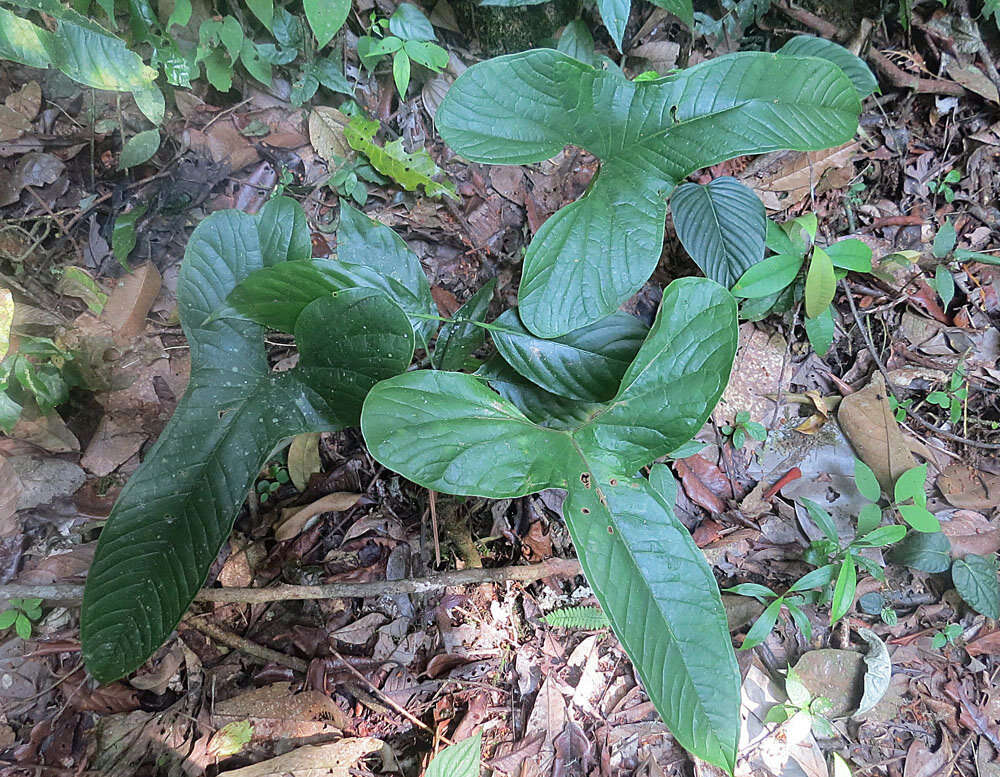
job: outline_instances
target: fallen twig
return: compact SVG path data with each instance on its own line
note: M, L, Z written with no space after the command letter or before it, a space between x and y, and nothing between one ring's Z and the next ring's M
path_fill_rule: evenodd
M304 660L257 644L223 628L201 617L190 617L184 619L182 623L193 628L219 643L267 663L276 663L304 673L308 668L308 663Z
M391 581L376 581L364 583L334 583L314 586L282 585L264 588L204 588L196 595L195 600L228 603L258 603L278 601L374 597L384 595L423 593L437 591L447 587L511 581L530 582L551 576L573 576L582 573L577 559L554 559L537 564L486 569L479 568L440 573L432 576ZM0 599L16 598L38 598L65 603L78 603L82 598L84 586L65 584L41 585L13 584L0 585Z

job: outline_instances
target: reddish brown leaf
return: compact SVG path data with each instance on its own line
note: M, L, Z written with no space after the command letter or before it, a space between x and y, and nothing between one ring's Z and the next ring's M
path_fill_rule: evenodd
M715 514L724 512L726 508L725 499L733 497L727 476L715 465L697 454L675 463L675 470L680 477L685 491L692 502Z

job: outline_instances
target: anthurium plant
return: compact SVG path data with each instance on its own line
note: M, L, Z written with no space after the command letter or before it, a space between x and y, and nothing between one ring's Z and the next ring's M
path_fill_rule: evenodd
M588 581L656 707L684 748L732 772L738 744L740 678L713 570L672 511L677 487L663 460L697 434L726 388L738 342L736 300L726 287L763 257L764 239L729 240L731 223L744 211L764 231L763 214L730 181L686 194L687 206L719 215L716 225L697 218L684 225L685 244L711 277L677 279L666 288L652 327L616 308L649 277L658 256L668 196L693 169L739 154L782 148L817 148L850 138L858 119L859 91L834 55L740 54L727 56L655 81L630 82L619 72L598 70L558 52L541 50L488 61L469 69L455 84L438 113L439 128L456 151L478 161L516 165L548 158L573 142L602 157L603 167L586 195L545 222L527 253L518 306L487 322L493 286L478 291L450 320L439 316L419 261L396 234L342 201L337 257L314 259L304 212L291 199L277 197L256 217L232 211L215 213L200 224L190 238L178 287L181 322L191 346L192 381L171 422L123 491L103 531L85 591L82 621L83 654L91 674L104 682L136 669L168 637L200 587L262 465L294 434L359 425L372 457L414 483L444 493L508 499L555 487L566 492L563 514ZM263 337L266 328L294 334L300 360L293 370L276 375L268 367ZM492 356L481 359L488 337ZM410 367L416 349L421 368Z

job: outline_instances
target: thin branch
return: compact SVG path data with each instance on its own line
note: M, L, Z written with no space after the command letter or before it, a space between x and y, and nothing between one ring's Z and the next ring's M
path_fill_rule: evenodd
M257 644L200 617L191 617L183 619L182 623L199 631L216 642L258 659L266 663L274 663L288 667L296 671L304 673L308 670L308 662L303 660Z
M374 597L385 595L429 593L449 587L510 581L531 582L550 576L574 576L582 573L577 559L560 559L554 558L538 564L483 569L479 568L440 573L432 576L392 581L376 581L364 583L335 583L313 586L281 585L265 588L204 588L195 596L195 600L228 603L258 603L279 601ZM36 585L10 583L0 586L0 599L15 598L38 598L65 603L78 603L82 600L83 586L66 584Z

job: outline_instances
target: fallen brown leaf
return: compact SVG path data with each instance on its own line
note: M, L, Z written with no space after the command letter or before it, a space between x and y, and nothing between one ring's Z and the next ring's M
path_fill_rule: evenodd
M336 163L336 157L344 158L352 153L344 135L344 130L351 118L333 107L317 106L310 112L308 125L310 142L318 155L329 163Z
M329 744L304 746L269 760L241 768L220 773L219 777L351 777L355 767L366 757L383 751L386 746L381 740L373 738L346 738Z
M299 739L321 735L327 735L350 728L352 719L329 697L316 689L294 693L290 682L279 682L251 690L224 701L216 703L213 714L213 725L218 727L237 720L250 720L254 727L254 741L268 741L278 739Z
M891 493L896 480L902 473L917 465L890 407L884 379L877 371L867 387L843 398L838 409L837 415L840 426L860 459L872 469L885 492Z
M146 324L146 317L161 288L162 278L159 272L152 263L146 263L121 278L115 286L100 316L100 320L110 326L117 341L121 343L127 342L142 332Z
M937 485L946 500L954 507L988 511L1000 504L1000 475L980 472L965 465L956 463L945 467L937 480Z
M29 81L21 87L18 91L8 95L4 102L5 106L21 114L29 122L35 119L40 109L42 98L41 88L37 81Z
M970 510L960 509L952 514L950 520L941 521L942 532L949 538L951 545L951 553L954 558L962 558L969 554L980 555L989 555L1000 549L1000 529L981 514Z
M323 497L307 506L299 508L289 508L282 511L282 519L275 531L275 537L280 541L292 539L304 530L310 520L326 512L340 512L351 508L362 498L361 494L345 492L334 492Z
M6 456L0 456L0 537L11 535L18 529L18 523L14 516L23 487L19 478L13 467Z
M292 441L289 447L287 459L287 468L291 481L300 492L305 492L310 476L322 470L319 448L320 433L298 434Z
M680 477L685 491L693 502L715 514L723 513L726 508L724 499L732 497L732 492L725 474L716 466L699 455L695 455L675 462L675 470Z

